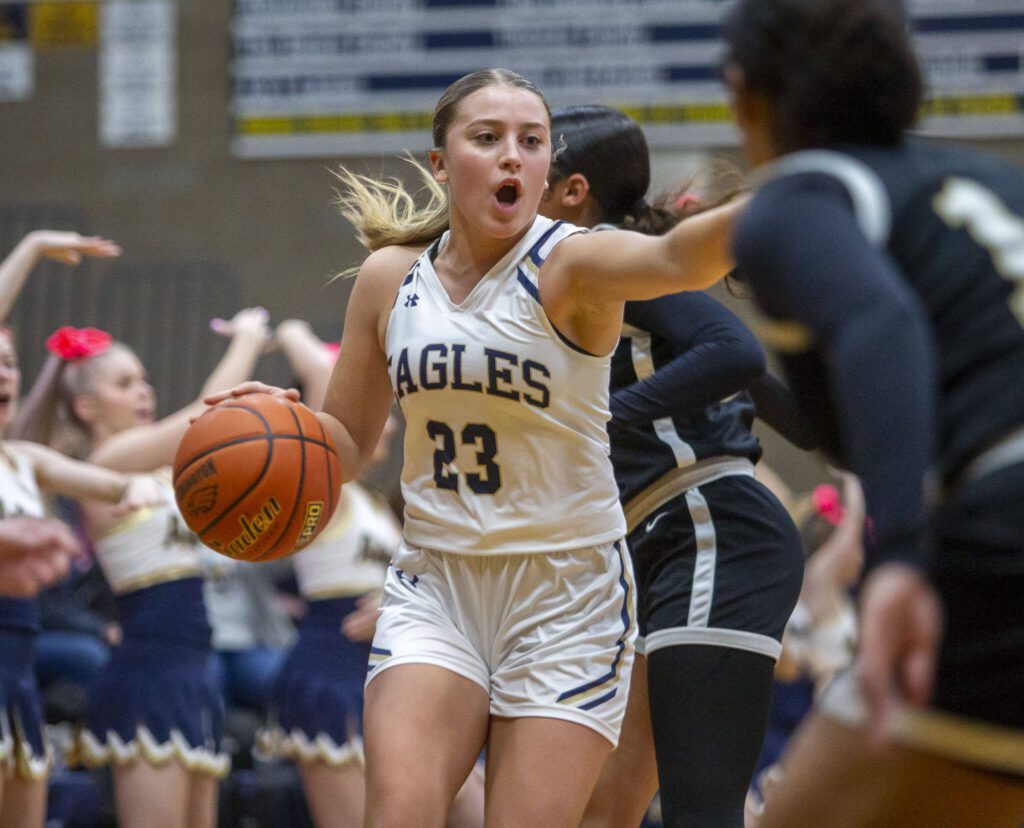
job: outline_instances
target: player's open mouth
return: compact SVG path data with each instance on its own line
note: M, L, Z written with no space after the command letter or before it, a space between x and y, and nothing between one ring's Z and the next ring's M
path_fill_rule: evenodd
M500 186L495 195L496 199L501 206L514 206L518 199L519 195L519 188L517 182L505 182Z

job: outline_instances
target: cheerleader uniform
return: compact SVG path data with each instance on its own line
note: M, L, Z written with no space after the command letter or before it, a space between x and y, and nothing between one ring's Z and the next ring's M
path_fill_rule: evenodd
M0 596L0 765L5 776L29 780L43 779L48 773L51 763L51 751L44 734L42 704L34 670L35 640L40 628L37 600ZM23 516L45 518L45 510L31 463L8 444L0 450L0 519Z
M308 613L299 624L297 640L286 658L272 692L270 724L259 740L263 753L303 762L319 760L336 767L354 760L362 761L363 688L371 644L348 639L341 630L342 619L355 609L360 597L382 587L387 564L401 537L399 525L386 503L380 502L357 483L344 486L338 515L315 541L292 558L300 590L308 605Z
M164 504L138 510L96 539L95 548L100 565L116 596L123 634L122 644L115 648L94 686L86 725L78 733L68 761L89 766L126 763L139 758L157 766L175 759L188 769L221 777L227 773L229 761L221 746L223 711L221 699L207 672L211 632L204 603L198 541L185 525L175 505L169 472L155 474L167 492Z

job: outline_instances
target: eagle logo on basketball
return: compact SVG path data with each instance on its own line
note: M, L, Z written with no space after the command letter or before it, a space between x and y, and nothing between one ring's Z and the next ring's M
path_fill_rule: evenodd
M202 487L191 493L186 502L186 510L190 516L194 517L198 515L209 513L216 506L218 491L218 485L214 483Z

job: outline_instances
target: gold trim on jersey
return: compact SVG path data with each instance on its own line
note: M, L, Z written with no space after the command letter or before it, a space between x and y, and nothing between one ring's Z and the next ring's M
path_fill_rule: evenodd
M810 328L794 320L777 320L767 319L762 317L755 321L752 326L755 334L766 346L775 351L785 354L799 354L810 350L814 342L814 335Z
M31 744L24 738L20 721L10 722L6 711L0 710L0 766L5 776L28 781L38 781L47 777L53 765L54 754L44 732L44 746L45 752L41 757L35 754Z
M203 571L199 565L188 565L175 567L155 572L151 572L138 578L111 586L116 595L126 594L159 584L191 577L202 577Z
M138 509L121 518L104 530L95 533L94 540L101 540L115 535L120 534L135 528L152 517L153 507L146 506Z
M669 501L688 490L727 476L741 475L754 476L754 467L749 459L735 456L716 456L703 459L685 467L672 469L633 497L623 507L627 525L627 534L632 533L648 515Z
M141 757L151 765L159 767L175 759L189 771L208 774L220 779L226 776L230 768L230 757L225 753L215 753L203 747L192 748L179 730L173 729L167 742L159 743L148 728L141 724L136 731L135 738L125 742L113 731L107 733L105 741L98 739L91 731L84 729L77 733L74 741L67 751L67 763L72 766L81 766L93 768L109 764L120 766L131 762Z
M918 710L905 709L895 714L891 729L892 738L900 744L987 769L1024 776L1024 730L1003 727L930 709Z
M276 724L259 732L256 738L256 749L259 755L280 758L300 762L322 762L332 767L338 767L355 762L362 767L365 763L362 739L354 737L338 746L328 734L320 732L311 741L302 730L294 729L289 733Z

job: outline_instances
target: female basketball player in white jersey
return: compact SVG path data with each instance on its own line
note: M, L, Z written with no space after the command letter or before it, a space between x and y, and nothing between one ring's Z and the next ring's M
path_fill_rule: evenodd
M320 417L336 442L346 480L356 478L372 454L395 396L407 421L402 482L406 504L403 540L388 572L366 689L367 826L439 826L482 747L487 746L486 819L488 826L577 826L604 759L617 739L626 700L635 633L631 570L622 541L625 525L608 456L608 360L618 341L625 300L708 286L732 267L728 246L737 205L712 211L657 239L627 232L590 234L536 215L552 155L549 108L534 85L506 69L470 73L447 89L435 110L430 160L434 200L421 212L401 187L344 174L346 211L373 252L360 269L349 303L340 354ZM230 394L273 388L247 383Z
M38 384L36 419L45 425L56 417L77 439L57 441L85 452L92 462L115 470L141 472L160 485L160 503L125 520L106 508L88 504L84 516L102 570L117 597L123 638L94 684L86 723L69 760L89 765L112 764L118 824L130 827L153 825L157 814L165 825L213 826L216 822L217 779L228 771L228 758L221 745L222 702L207 672L211 633L204 602L198 539L188 530L175 505L169 466L198 403L156 421L154 394L139 358L125 345L96 336L77 350L72 347L83 334L70 329L63 332L69 348L57 347ZM266 310L243 310L228 324L232 343L204 386L210 389L248 377L267 340Z
M365 789L362 743L363 686L386 568L401 537L401 528L388 504L358 482L351 482L343 488L339 505L329 524L315 541L292 558L299 588L308 610L298 625L298 636L280 671L270 700L271 726L260 737L261 750L296 761L310 809L318 828L345 828L363 824ZM276 327L275 340L301 383L304 403L317 410L321 406L337 352L330 349L301 320L287 320ZM466 828L483 824L483 788L481 776L472 773L457 799L448 823L450 828ZM397 423L390 417L366 471L386 460Z

